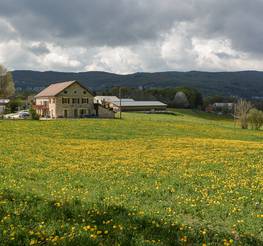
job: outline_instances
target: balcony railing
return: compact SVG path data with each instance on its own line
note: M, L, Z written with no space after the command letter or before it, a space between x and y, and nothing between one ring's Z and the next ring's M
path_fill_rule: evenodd
M48 110L49 109L48 105L33 105L33 108L36 110Z

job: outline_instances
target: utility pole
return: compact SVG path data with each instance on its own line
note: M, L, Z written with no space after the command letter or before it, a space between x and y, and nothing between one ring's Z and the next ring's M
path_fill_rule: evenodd
M122 99L121 90L121 85L119 88L119 98L120 102L119 106L120 114L120 119L122 119L122 107L121 103Z

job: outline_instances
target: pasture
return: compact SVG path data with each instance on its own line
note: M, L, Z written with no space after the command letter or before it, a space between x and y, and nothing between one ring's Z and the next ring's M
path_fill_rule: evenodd
M124 119L108 120L95 119L44 121L0 121L0 245L172 245L263 245L263 197L263 132L259 131L243 130L236 128L231 120L182 110L176 115L148 115L137 113L123 113Z

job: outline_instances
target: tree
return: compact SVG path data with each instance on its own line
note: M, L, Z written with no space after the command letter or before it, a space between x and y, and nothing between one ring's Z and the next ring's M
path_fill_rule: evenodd
M7 70L4 66L0 65L0 97L7 98L13 95L15 91L15 90L14 84L11 72L7 71Z
M189 102L185 94L186 93L179 91L181 92L177 92L174 98L173 103L175 107L180 108L185 108L189 107Z
M234 108L234 118L238 120L240 124L242 129L247 129L248 127L248 114L250 110L251 108L252 110L252 106L251 102L245 101L247 100L240 99L237 103Z
M251 125L251 128L257 130L259 130L263 125L263 112L254 108L250 110L248 116L248 121Z
M20 98L13 98L13 100L12 98L8 104L7 104L6 108L5 113L14 113L22 109L25 104L25 102Z
M177 87L175 88L177 92L183 92L187 98L188 102L189 102L189 106L192 108L196 108L203 105L203 98L201 93L197 90L193 88L187 87Z
M35 109L31 108L30 107L29 114L30 112L31 119L35 120L39 120L39 118L40 118Z

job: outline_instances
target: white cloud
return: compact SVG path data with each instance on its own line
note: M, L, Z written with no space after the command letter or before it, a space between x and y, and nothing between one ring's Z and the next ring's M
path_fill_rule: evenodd
M260 70L263 68L262 65L261 60L248 53L235 50L232 45L231 40L227 39L216 39L210 40L194 38L193 42L194 50L198 54L198 58L196 62L196 69L205 69L211 71L235 71L251 69L252 70Z
M12 69L18 69L20 68L29 69L35 66L35 59L34 55L30 54L24 47L22 42L18 40L9 40L11 41L4 42L0 42L0 63L5 65L7 68Z
M133 71L139 71L142 69L142 65L141 61L136 53L132 52L132 50L128 48L120 47L113 48L109 47L104 47L99 49L98 53L93 57L92 62L85 67L86 70L101 70L99 71L105 70L109 72L121 73L122 74L129 73Z
M182 23L174 28L169 34L167 34L163 42L161 49L162 58L166 61L168 67L171 69L186 70L191 69L191 67L195 66L197 57L197 53L194 49L192 42L192 38L189 34L188 30L188 26L186 23Z
M57 46L55 46L51 44L47 44L47 47L49 51L49 53L45 53L42 55L38 56L38 62L39 66L41 64L44 70L49 70L50 68L54 68L61 71L70 70L74 71L80 69L81 67L81 63L77 58L77 54L79 53L78 49L74 55L72 55L70 50Z

